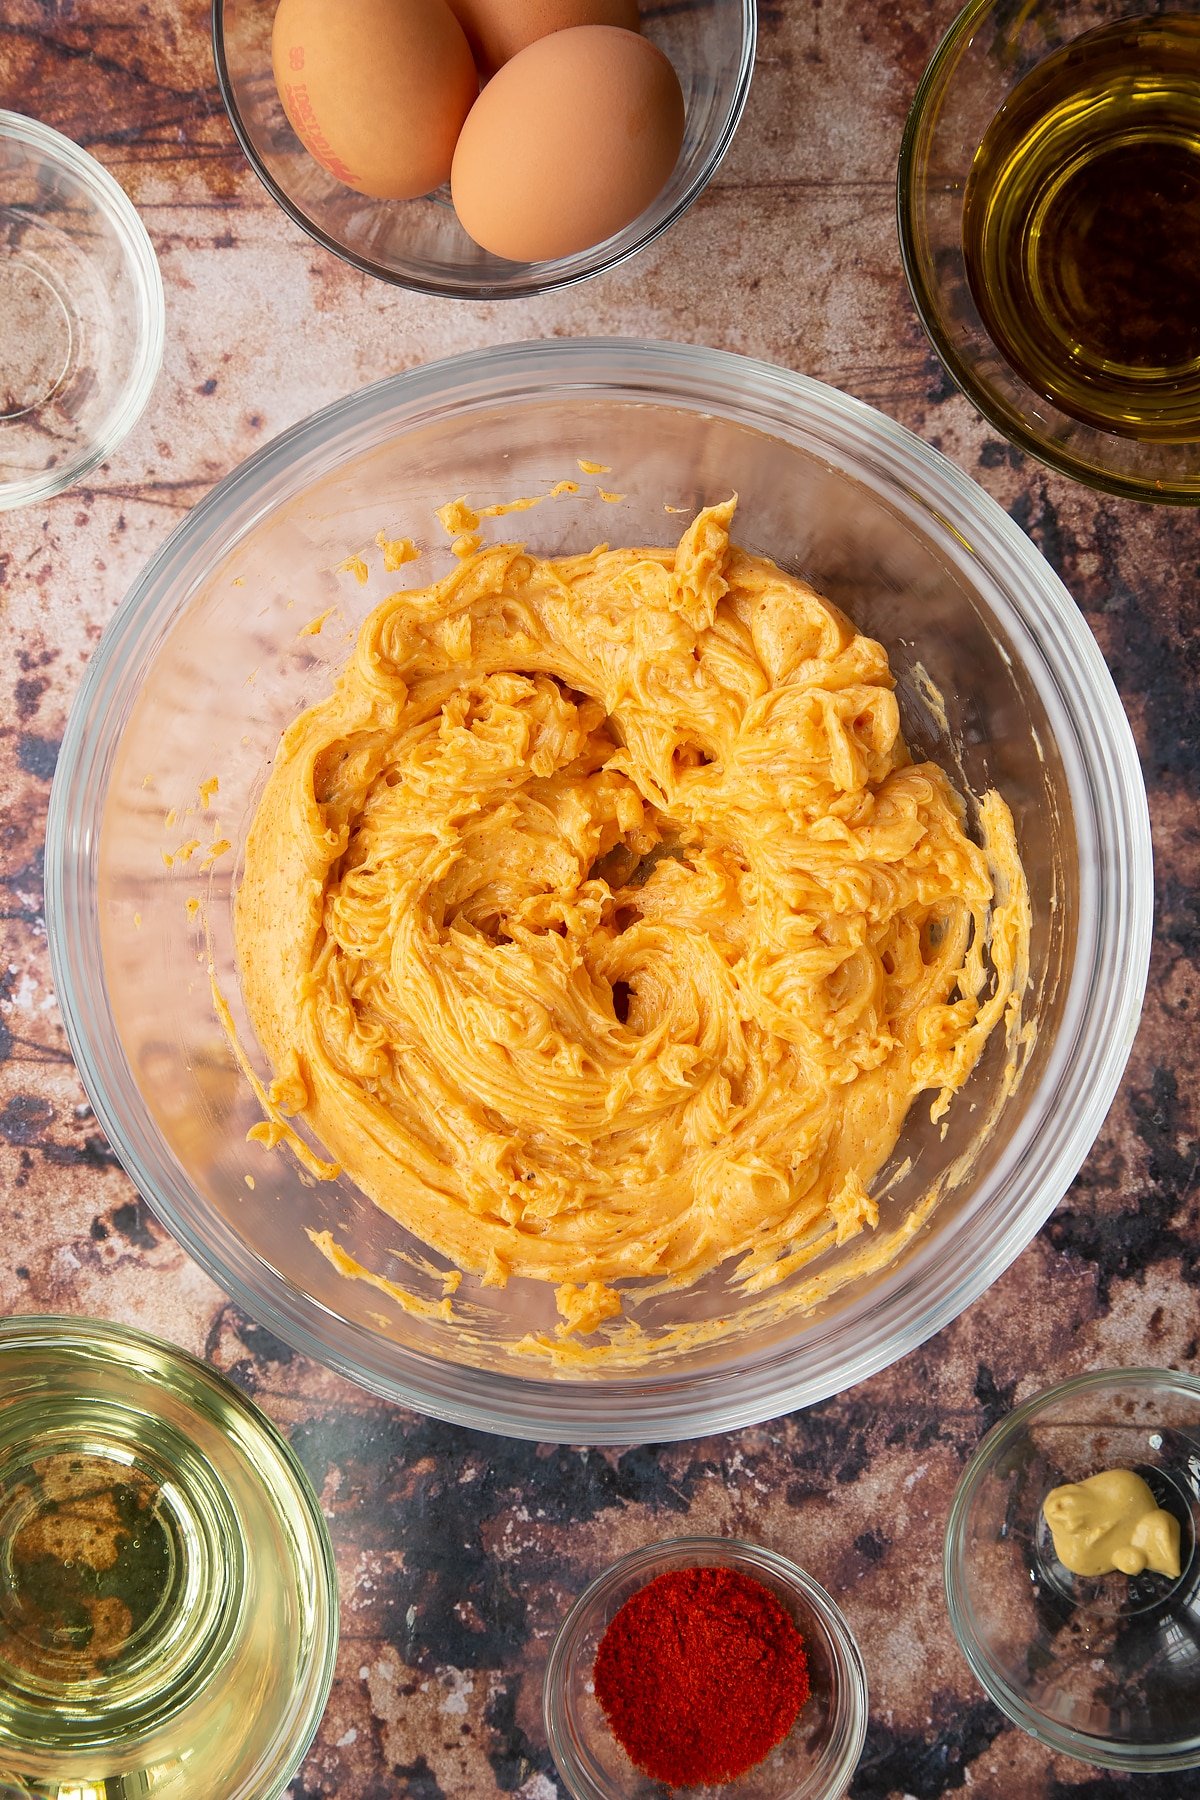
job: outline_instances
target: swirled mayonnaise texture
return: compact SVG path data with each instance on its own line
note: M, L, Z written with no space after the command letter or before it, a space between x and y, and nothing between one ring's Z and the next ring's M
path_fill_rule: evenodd
M546 562L515 544L480 550L428 589L397 593L371 613L333 693L288 727L251 828L236 906L238 953L247 1011L276 1073L271 1103L299 1116L360 1187L421 1240L489 1284L527 1276L555 1284L562 1332L588 1333L622 1310L617 1285L635 1277L683 1285L736 1257L735 1276L760 1292L807 1246L840 1244L878 1222L871 1187L917 1094L930 1092L936 1118L969 1074L991 1029L1019 1007L1030 915L1009 811L995 793L979 803L986 851L966 835L964 804L938 767L909 758L885 651L802 582L730 544L733 501L701 511L676 548L615 549Z

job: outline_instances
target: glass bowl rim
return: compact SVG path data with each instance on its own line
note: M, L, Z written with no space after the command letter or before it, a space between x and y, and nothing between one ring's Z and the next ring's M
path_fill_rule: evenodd
M644 1574L648 1581L668 1565L677 1566L680 1558L697 1558L696 1566L729 1566L751 1574L767 1573L818 1616L830 1639L847 1701L844 1741L825 1793L842 1796L861 1757L869 1721L869 1689L864 1657L843 1613L825 1588L787 1555L741 1538L680 1535L639 1547L622 1555L593 1579L573 1601L554 1634L543 1678L543 1719L554 1763L569 1791L578 1800L593 1800L594 1787L576 1787L579 1776L564 1728L564 1701L568 1660L597 1605L629 1577Z
M292 1345L377 1393L453 1423L535 1439L595 1443L663 1441L741 1427L840 1392L911 1350L964 1309L1021 1251L1077 1173L1115 1093L1141 1013L1153 918L1152 857L1146 795L1129 724L1095 640L1057 576L1007 514L954 464L880 412L809 378L731 354L692 346L619 339L568 339L490 347L403 372L331 404L257 451L196 505L141 572L89 660L64 733L47 821L46 910L51 961L69 1041L96 1115L128 1173L175 1237L240 1306ZM777 434L803 431L813 457L828 444L831 466L851 479L868 456L874 481L918 501L956 550L974 556L995 590L1005 576L1001 612L1070 731L1086 740L1093 763L1075 749L1073 804L1091 856L1081 857L1084 904L1060 1056L1042 1077L1053 1107L1013 1158L1000 1187L1020 1186L985 1251L939 1253L937 1271L891 1269L869 1299L874 1329L863 1334L865 1300L847 1302L818 1357L797 1371L795 1351L807 1327L768 1347L757 1361L592 1382L464 1367L386 1340L339 1316L259 1260L244 1278L239 1240L196 1200L137 1109L114 1104L114 1076L103 1049L108 1016L94 900L84 889L93 839L93 795L103 790L109 726L121 689L139 677L169 619L191 598L190 557L218 540L227 551L272 508L319 471L431 418L540 397L550 390L683 407ZM1096 1049L1080 1049L1081 1021L1093 1031ZM319 1335L322 1320L335 1320L336 1344Z
M487 281L461 285L445 279L427 279L400 274L345 246L307 215L267 169L252 142L235 95L225 48L224 17L226 0L211 0L211 39L217 82L225 112L249 165L272 200L313 241L351 267L401 289L435 297L470 301L526 299L559 291L615 269L653 243L683 215L705 190L734 140L746 106L754 69L758 29L757 0L738 0L741 11L741 46L734 88L726 116L716 140L675 204L657 224L624 240L625 233L617 234L618 246L592 264L541 277L533 275L497 290ZM513 264L514 268L552 267L568 259L552 259L546 264ZM636 219L626 233L635 233ZM586 259L592 252L577 253Z
M313 1484L286 1436L249 1395L222 1372L171 1341L137 1327L92 1315L19 1313L0 1318L0 1368L6 1351L22 1346L78 1352L88 1359L101 1354L123 1373L131 1389L155 1389L156 1379L122 1353L150 1351L180 1371L191 1387L198 1380L232 1398L240 1412L252 1414L254 1425L268 1439L291 1479L292 1492L310 1527L310 1546L315 1554L312 1587L322 1595L327 1628L314 1645L308 1700L281 1744L278 1765L260 1791L259 1800L281 1800L313 1741L327 1705L333 1681L340 1638L340 1601L336 1561L330 1531ZM258 1469L254 1471L261 1485L270 1492Z
M995 10L1000 0L968 0L938 42L918 84L906 118L897 164L896 203L900 255L910 296L924 332L947 374L967 400L1005 439L1051 469L1094 490L1147 504L1200 506L1200 483L1187 489L1149 477L1127 476L1112 472L1061 449L1024 425L1018 416L998 400L989 387L977 380L943 324L935 298L924 277L917 249L916 217L920 185L914 173L917 146L929 115L944 91L946 66L969 38L985 15ZM1099 444L1110 435L1089 427Z
M110 409L99 434L56 469L8 483L0 479L0 513L47 499L69 489L114 452L140 418L158 378L165 344L165 297L161 269L148 232L131 199L112 174L97 159L54 128L19 112L0 109L0 138L32 151L74 176L118 237L137 292L142 323L137 339L137 353L130 376Z
M1095 1765L1135 1773L1167 1772L1200 1766L1200 1731L1181 1750L1164 1750L1151 1746L1123 1746L1048 1720L1028 1704L991 1661L971 1625L971 1612L961 1588L960 1567L965 1557L965 1531L968 1512L982 1482L991 1471L1001 1451L1049 1405L1062 1399L1118 1385L1137 1388L1176 1387L1195 1400L1200 1422L1200 1379L1184 1371L1142 1366L1132 1368L1089 1370L1048 1387L1027 1399L989 1429L975 1449L957 1485L948 1516L943 1548L943 1579L950 1622L958 1645L985 1693L1014 1724L1045 1747Z

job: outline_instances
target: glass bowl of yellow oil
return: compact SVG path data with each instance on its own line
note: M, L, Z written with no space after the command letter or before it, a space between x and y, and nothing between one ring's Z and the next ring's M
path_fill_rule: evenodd
M286 1789L317 1727L330 1687L338 1633L335 1571L327 1527L307 1478L283 1438L237 1389L201 1363L141 1333L95 1320L18 1316L0 1322L0 1794L34 1800L123 1800L150 1793L165 1800L275 1800Z
M1200 503L1200 6L1192 0L1130 5L1127 0L1055 0L1034 6L971 0L942 41L919 87L906 128L898 176L899 228L906 273L921 320L949 374L984 415L1017 445L1092 486L1139 499Z

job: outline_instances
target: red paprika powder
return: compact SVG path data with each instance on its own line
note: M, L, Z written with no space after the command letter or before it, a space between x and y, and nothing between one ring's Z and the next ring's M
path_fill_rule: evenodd
M594 1691L612 1732L631 1759L643 1772L673 1788L728 1782L760 1762L790 1731L809 1694L807 1662L800 1632L778 1599L759 1581L726 1567L695 1567L662 1574L634 1593L615 1614L601 1640L594 1667Z

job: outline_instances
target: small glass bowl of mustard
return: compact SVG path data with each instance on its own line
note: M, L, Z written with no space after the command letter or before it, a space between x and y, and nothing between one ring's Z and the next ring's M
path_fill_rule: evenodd
M869 1714L866 1674L860 1651L838 1606L814 1579L782 1554L741 1540L681 1536L638 1549L617 1560L586 1588L567 1614L553 1642L544 1678L543 1703L546 1732L560 1777L573 1800L667 1800L670 1789L637 1769L613 1734L594 1692L593 1675L599 1644L613 1618L629 1598L664 1573L703 1568L734 1570L764 1586L781 1604L802 1635L810 1692L790 1732L763 1760L731 1783L686 1791L707 1794L737 1793L738 1800L842 1800L862 1753Z
M1103 1767L1142 1773L1200 1767L1200 1380L1174 1370L1093 1371L1048 1389L1020 1406L985 1437L963 1475L952 1505L945 1542L945 1581L951 1622L969 1664L986 1692L1014 1723L1051 1749ZM1131 1471L1147 1482L1157 1506L1172 1515L1179 1528L1179 1573L1075 1575L1059 1558L1043 1504L1054 1489L1114 1469Z

